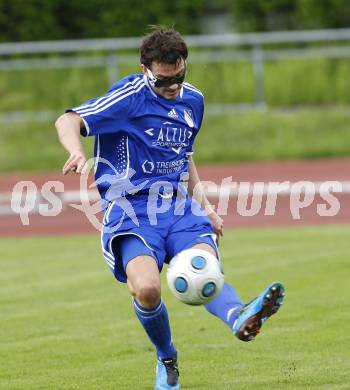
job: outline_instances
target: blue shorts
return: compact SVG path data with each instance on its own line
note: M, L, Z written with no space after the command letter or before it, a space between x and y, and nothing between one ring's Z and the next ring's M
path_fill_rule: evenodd
M216 250L215 235L210 221L196 201L188 197L180 200L173 197L169 199L158 198L154 205L158 210L152 209L148 194L139 194L128 197L121 201L115 201L110 203L104 214L101 241L103 254L111 271L118 280L125 283L127 279L125 269L128 261L137 256L144 255L152 256L157 262L159 271L162 270L164 262L168 262L178 253L200 243L206 243L210 245ZM139 238L138 242L125 240L129 236Z

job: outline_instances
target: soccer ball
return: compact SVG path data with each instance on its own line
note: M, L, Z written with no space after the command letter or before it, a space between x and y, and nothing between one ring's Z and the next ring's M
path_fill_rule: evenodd
M175 296L181 301L190 305L199 305L209 303L221 290L224 283L224 279L222 265L215 256L204 250L198 249L187 249L176 255L170 262L167 272L167 282L170 289Z

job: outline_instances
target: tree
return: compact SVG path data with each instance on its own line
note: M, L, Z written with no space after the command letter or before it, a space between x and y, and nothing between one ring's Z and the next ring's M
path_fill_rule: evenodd
M168 26L174 26L184 34L199 33L199 20L204 8L205 0L178 0L171 2L160 0L55 0L46 1L42 0L0 0L0 25L2 41L22 41L56 39L70 39L108 37L139 36L143 34L149 24L164 24Z

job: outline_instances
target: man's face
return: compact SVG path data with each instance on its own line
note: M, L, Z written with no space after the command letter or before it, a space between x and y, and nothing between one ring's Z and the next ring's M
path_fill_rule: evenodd
M181 77L186 71L186 62L182 59L175 64L165 64L156 62L152 62L151 68L150 69L154 77L159 80L168 78L172 78ZM152 87L156 93L162 96L167 99L176 99L180 92L183 83L174 83L168 86L163 86L159 87L153 86ZM142 64L141 66L144 74L149 77L146 66Z

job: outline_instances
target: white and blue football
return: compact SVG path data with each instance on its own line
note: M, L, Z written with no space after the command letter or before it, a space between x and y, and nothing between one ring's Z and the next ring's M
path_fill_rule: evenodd
M167 270L167 282L170 289L175 296L181 301L190 305L201 305L210 302L221 290L224 284L224 277L221 262L214 256L205 250L199 249L188 249L179 253L171 260Z

